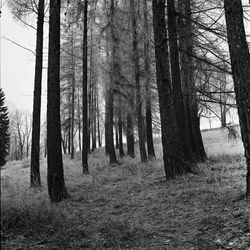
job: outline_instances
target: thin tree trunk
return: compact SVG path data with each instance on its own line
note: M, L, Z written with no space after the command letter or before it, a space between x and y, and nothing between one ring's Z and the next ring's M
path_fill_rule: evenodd
M110 9L110 33L111 39L110 43L111 47L111 60L110 81L110 86L108 87L107 94L107 104L106 102L107 112L106 116L107 120L107 127L106 125L107 133L108 146L107 144L108 153L110 158L110 164L115 163L117 162L114 144L113 131L113 113L114 107L113 109L114 97L114 90L115 78L117 73L115 69L116 65L116 52L117 54L116 47L116 43L115 45L116 39L114 27L115 23L114 22L114 14L115 16L114 9L114 0L111 0Z
M36 45L35 80L34 84L33 111L32 132L31 153L31 157L30 180L30 187L37 187L41 186L40 173L40 163L39 165L40 157L40 132L41 120L40 122L41 106L42 73L43 63L43 36L44 14L44 0L39 0L38 7L37 31Z
M118 111L118 125L119 141L119 152L120 158L123 158L125 156L123 148L123 135L122 131L123 127L122 114L121 108L122 110L121 104L122 106L121 98L119 95Z
M71 159L74 159L74 129L75 111L75 67L74 50L74 34L72 30L72 54L71 52L72 56L72 92L71 109Z
M241 131L242 139L245 151L246 162L247 166L246 185L246 196L250 199L250 132L249 134L250 128L250 55L248 45L246 39L246 35L243 20L243 13L242 4L241 0L224 0L224 5L226 21L229 49L230 54L232 71L238 111Z
M52 202L59 202L64 199L69 197L65 186L64 179L63 163L62 159L61 140L60 107L60 12L61 0L55 0L50 2L49 34L49 43L48 66L48 82L47 87L48 91L47 106L47 143L48 153L47 164L48 168L47 173L48 189L49 197Z
M144 28L144 65L145 77L146 77L145 81L146 81L145 85L146 93L146 136L147 144L148 158L150 159L155 158L155 154L153 140L152 118L151 102L150 75L151 70L150 66L151 62L150 63L149 48L150 42L149 38L150 30L149 32L148 19L148 15L147 0L143 0Z
M138 45L137 23L137 21L136 12L134 0L130 0L130 8L132 20L132 24L133 44L133 53L134 73L135 80L136 98L136 105L137 123L138 127L139 143L140 154L141 158L141 162L147 162L147 154L145 144L145 126L143 117L142 112L142 106L141 89L139 76L140 72L139 62Z
M88 58L87 48L88 44L87 43L87 24L88 4L88 0L84 0L84 18L83 22L84 27L83 34L83 74L82 95L82 120L83 118L82 125L82 166L84 175L89 173L88 166L88 114L88 102L87 98L88 96L87 92L88 88L88 71L87 56Z
M97 94L96 98L98 99L96 99L97 105L96 103L97 109L97 125L98 141L98 146L101 147L102 145L101 135L100 128L100 116L99 105L99 101L98 86L97 89Z
M127 114L127 152L128 156L129 156L133 158L135 157L135 153L134 146L135 142L134 141L134 131L133 120L132 113L129 111Z

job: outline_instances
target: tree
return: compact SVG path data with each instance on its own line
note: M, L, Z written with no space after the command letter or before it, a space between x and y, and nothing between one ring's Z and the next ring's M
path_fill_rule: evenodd
M142 104L141 91L140 74L139 55L138 50L138 46L139 40L138 42L137 20L138 18L136 14L140 11L135 8L139 8L138 3L136 4L135 5L134 0L130 0L130 5L132 24L132 31L133 53L132 60L133 62L135 87L136 93L136 109L137 121L138 129L139 145L141 160L141 162L147 162L147 156L145 144L145 126L143 117L142 112Z
M61 0L51 0L50 3L49 31L49 42L48 65L48 76L47 87L48 91L47 96L47 151L48 155L47 160L48 169L47 173L48 191L51 202L59 202L64 199L69 197L65 186L62 156L61 140L60 107L60 14Z
M144 39L144 61L145 81L146 101L146 136L148 156L149 159L155 158L154 146L153 139L152 118L151 101L151 91L150 76L152 72L151 73L150 48L150 33L148 21L148 13L147 0L143 0L143 19Z
M171 76L173 88L176 119L178 130L180 136L184 154L186 161L192 161L191 147L189 139L186 132L188 130L187 121L187 117L184 109L183 94L182 89L181 76L179 58L179 51L177 37L177 28L175 4L174 0L167 0L168 23L169 43L170 56L171 68Z
M33 107L33 113L32 132L31 153L31 157L30 180L30 187L37 187L41 185L39 159L40 161L40 129L41 123L40 119L41 107L41 90L42 80L43 58L43 36L44 14L44 0L39 0L38 6L37 19L37 23L36 46L36 51L35 74L34 88Z
M166 178L171 178L189 171L189 166L185 164L184 160L184 156L180 141L177 125L174 107L173 90L170 79L170 71L168 55L168 49L166 28L165 15L165 0L152 0L153 16L154 37L155 45L156 72L158 92L161 122L163 154L163 158Z
M88 130L88 102L87 98L88 94L87 92L88 88L88 50L87 46L88 46L87 40L88 22L87 16L88 12L88 0L84 0L84 8L83 29L83 58L82 56L83 64L83 70L82 68L83 73L82 92L82 163L83 173L86 174L89 172L88 167L88 143L89 139Z
M8 133L9 125L8 111L7 107L4 106L5 96L4 92L3 91L1 87L0 89L0 167L4 166L6 163L6 158L9 152L9 148L10 138L9 131Z
M230 56L236 99L240 123L241 132L245 153L247 167L246 186L246 196L250 199L250 132L249 134L250 128L250 55L248 45L246 39L246 35L244 27L243 18L243 13L242 4L241 0L224 0L225 17L226 17L227 34Z

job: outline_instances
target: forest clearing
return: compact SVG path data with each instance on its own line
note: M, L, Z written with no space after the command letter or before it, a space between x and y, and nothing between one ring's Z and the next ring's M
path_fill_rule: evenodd
M80 159L70 160L68 156L64 157L65 179L71 198L57 204L51 204L48 197L46 181L46 158L41 161L41 172L42 186L41 190L29 189L29 169L27 165L27 160L16 162L10 162L1 170L2 210L2 249L212 249L250 249L250 208L246 200L239 198L244 194L246 170L242 143L240 139L236 141L228 141L226 130L217 129L202 133L204 143L209 159L204 163L199 163L197 171L198 175L190 174L166 181L164 174L163 162L161 158L161 143L156 143L156 159L145 163L140 163L139 157L134 159L127 157L122 165L109 165L108 157L106 157L102 148L91 154L89 162L90 175L83 176Z

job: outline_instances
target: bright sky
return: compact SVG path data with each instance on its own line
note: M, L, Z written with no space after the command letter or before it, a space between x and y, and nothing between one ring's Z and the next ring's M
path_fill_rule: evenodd
M15 22L12 17L10 12L7 7L7 0L2 0L3 4L1 21L1 74L0 85L3 89L6 95L8 101L7 106L10 102L19 109L32 112L33 94L34 76L35 60L34 54L22 48L21 48L4 38L5 37L12 40L17 43L34 51L35 49L35 40L36 32L32 29L24 26L23 24ZM43 80L42 113L43 115L45 113L46 101L46 69L44 69ZM250 24L246 25L246 31L250 36ZM248 0L243 0L243 4L248 4ZM47 46L47 38L44 42L45 46ZM250 40L249 36L247 40Z
M6 100L16 106L18 109L25 110L32 112L33 94L34 79L35 57L31 52L18 46L6 39L7 38L35 52L36 32L34 29L26 27L22 24L14 20L7 6L7 1L3 1L2 15L1 20L1 84L6 96ZM44 92L46 81L44 74L43 85L43 92ZM45 107L45 94L42 99L43 103L42 106ZM44 73L46 73L45 69Z

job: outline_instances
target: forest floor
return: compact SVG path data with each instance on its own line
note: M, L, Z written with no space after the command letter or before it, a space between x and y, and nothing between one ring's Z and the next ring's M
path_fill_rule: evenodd
M46 183L46 159L41 161L43 186L41 190L29 190L29 161L9 162L1 171L1 243L2 249L168 249L179 250L198 249L202 250L227 249L250 249L250 203L240 198L244 193L246 168L241 141L228 141L225 131L219 130L203 132L203 138L209 158L206 163L198 164L198 175L190 174L172 180L166 181L164 175L160 143L156 144L157 159L141 165L139 158L132 159L124 157L122 165L109 166L108 161L101 149L90 155L90 176L83 176L81 172L81 163L79 159L71 160L66 156L64 160L66 186L72 198L57 204L50 204L47 194Z

